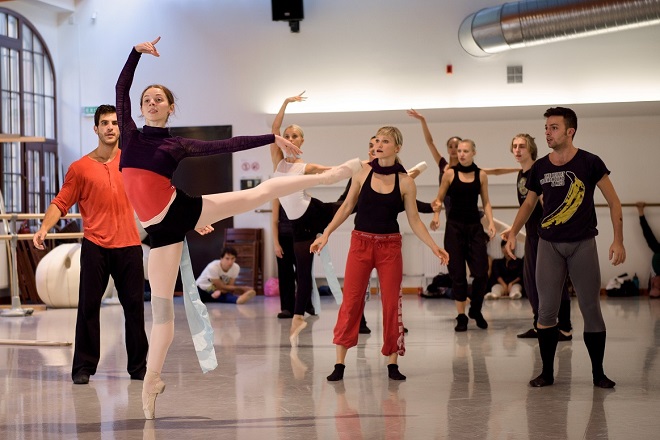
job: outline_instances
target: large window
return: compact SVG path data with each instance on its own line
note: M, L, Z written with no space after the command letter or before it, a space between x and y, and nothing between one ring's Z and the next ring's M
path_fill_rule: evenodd
M52 60L43 39L29 21L19 14L4 8L0 8L0 144L2 151L2 160L0 167L3 177L1 186L7 212L43 212L57 192L58 167L56 135L56 110L55 81ZM3 142L10 134L13 140Z

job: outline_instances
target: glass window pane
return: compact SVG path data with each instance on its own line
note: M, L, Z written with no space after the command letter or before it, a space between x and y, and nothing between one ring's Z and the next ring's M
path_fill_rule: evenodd
M40 211L41 184L40 186L41 181L40 176L41 176L40 165L40 156L38 152L36 152L33 167L34 180L30 183L33 187L33 194L32 199L33 201L31 209L29 212L35 213Z
M23 52L23 74L24 82L23 86L25 92L31 92L35 89L33 88L34 80L34 68L32 54L31 52Z
M50 204L50 202L56 190L55 175L55 154L51 152L44 152L44 193L46 196L46 205Z
M45 112L44 96L34 95L34 114L35 136L45 136L45 122L44 118Z
M54 97L55 93L54 92L54 79L53 74L52 67L48 59L45 59L44 72L44 95Z
M35 129L34 106L34 95L30 93L25 93L23 106L24 112L23 114L24 118L23 122L24 128L24 134L28 136L35 136Z
M34 35L33 42L33 52L36 53L43 54L44 52L42 45L37 35Z
M40 94L44 94L44 74L43 69L44 59L43 55L38 54L34 54L34 77L33 81L35 90L36 93ZM24 72L24 75L27 76L27 72Z
M19 55L18 51L14 50L10 50L9 55L9 80L10 90L18 92L20 89L19 77L20 79L19 72L20 67L19 64Z
M0 50L0 86L3 90L7 90L9 86L9 50L3 46Z
M16 134L20 134L20 117L21 119L20 110L20 94L11 92L10 95L10 125L8 133Z
M17 174L22 175L23 170L22 168L21 145L18 143L12 143L12 155L11 159L12 163L12 168Z
M27 25L23 25L23 38L22 45L23 49L28 50L32 50L32 43L33 39L32 32L28 26Z
M22 190L20 185L22 173L20 157L21 148L19 143L5 143L3 150L3 165L5 172L3 177L5 188L5 201L7 212L22 212L22 206L21 199Z
M51 139L55 139L55 104L54 98L50 97L45 97L45 137Z
M39 199L40 191L39 178L40 174L39 165L39 152L32 150L28 150L26 155L27 165L27 184L28 206L28 212L35 213L39 206Z
M2 115L2 121L1 125L3 133L10 133L10 95L6 92L2 92L0 99L1 103Z
M4 13L0 13L0 35L6 36L7 34L7 15Z
M8 15L8 27L7 36L8 36L12 38L18 38L18 23L17 18L11 15Z

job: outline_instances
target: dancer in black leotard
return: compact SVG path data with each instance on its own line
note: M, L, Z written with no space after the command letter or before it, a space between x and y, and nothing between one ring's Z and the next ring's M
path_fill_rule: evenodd
M478 327L484 329L488 327L488 323L483 316L481 310L487 287L488 276L487 241L495 235L495 228L488 193L488 179L486 173L475 165L472 159L476 153L476 147L473 141L467 139L459 142L457 153L459 164L447 170L443 176L436 201L441 204L447 194L452 198L452 207L447 216L444 239L444 244L451 257L448 268L452 283L452 289L458 314L455 332L467 331L468 318L465 313L468 291L466 263L473 278L469 317L475 319ZM480 195L482 201L484 214L488 224L488 236L484 232L477 203ZM439 226L439 213L435 213L430 229L437 230Z

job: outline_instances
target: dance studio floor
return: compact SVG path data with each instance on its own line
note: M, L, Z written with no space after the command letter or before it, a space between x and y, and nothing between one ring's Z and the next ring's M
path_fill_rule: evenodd
M500 300L485 303L484 314L491 324L487 331L476 329L472 320L466 333L454 334L454 307L452 301L404 295L404 322L410 331L406 339L407 353L399 362L402 373L408 376L407 382L390 382L381 349L380 303L377 296L367 303L366 316L373 334L360 336L358 347L349 351L344 382L330 383L326 381L336 358L331 336L338 306L328 297L323 297L321 315L310 319L297 350L290 348L288 338L289 321L276 319L280 299L259 297L243 306L213 304L208 307L215 330L215 344L220 367L206 375L201 372L194 353L180 297L176 299L176 335L162 374L168 388L157 400L156 420L144 421L141 406L141 381L131 381L125 371L126 358L123 341L123 319L120 305L102 307L102 355L99 369L88 385L73 385L70 378L72 347L25 347L0 344L0 439L184 439L352 439L660 439L660 300L602 298L602 308L609 329L604 370L618 384L613 391L593 388L589 360L582 339L582 322L575 300L573 304L575 340L558 344L555 386L539 389L530 388L526 383L541 370L536 340L518 340L515 334L528 329L531 323L527 300ZM74 340L75 309L36 311L32 317L0 317L0 338L60 341ZM150 328L151 312L148 302L146 314Z

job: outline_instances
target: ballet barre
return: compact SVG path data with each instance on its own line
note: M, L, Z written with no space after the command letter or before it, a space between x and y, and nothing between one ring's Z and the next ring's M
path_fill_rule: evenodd
M10 276L11 308L0 311L0 316L9 317L19 317L31 315L35 310L32 308L23 308L20 301L20 294L18 284L17 253L17 244L18 240L32 240L34 234L30 233L26 233L20 234L16 232L17 228L17 221L22 220L44 219L45 214L34 214L10 213L8 214L0 214L0 219L5 224L6 234L0 234L0 240L5 240L9 241L10 250L9 254ZM83 237L83 233L60 233L55 232L47 234L62 239L75 239ZM64 219L81 218L81 214L76 213L61 216ZM0 344L5 343L0 340ZM63 343L66 345L71 343Z

